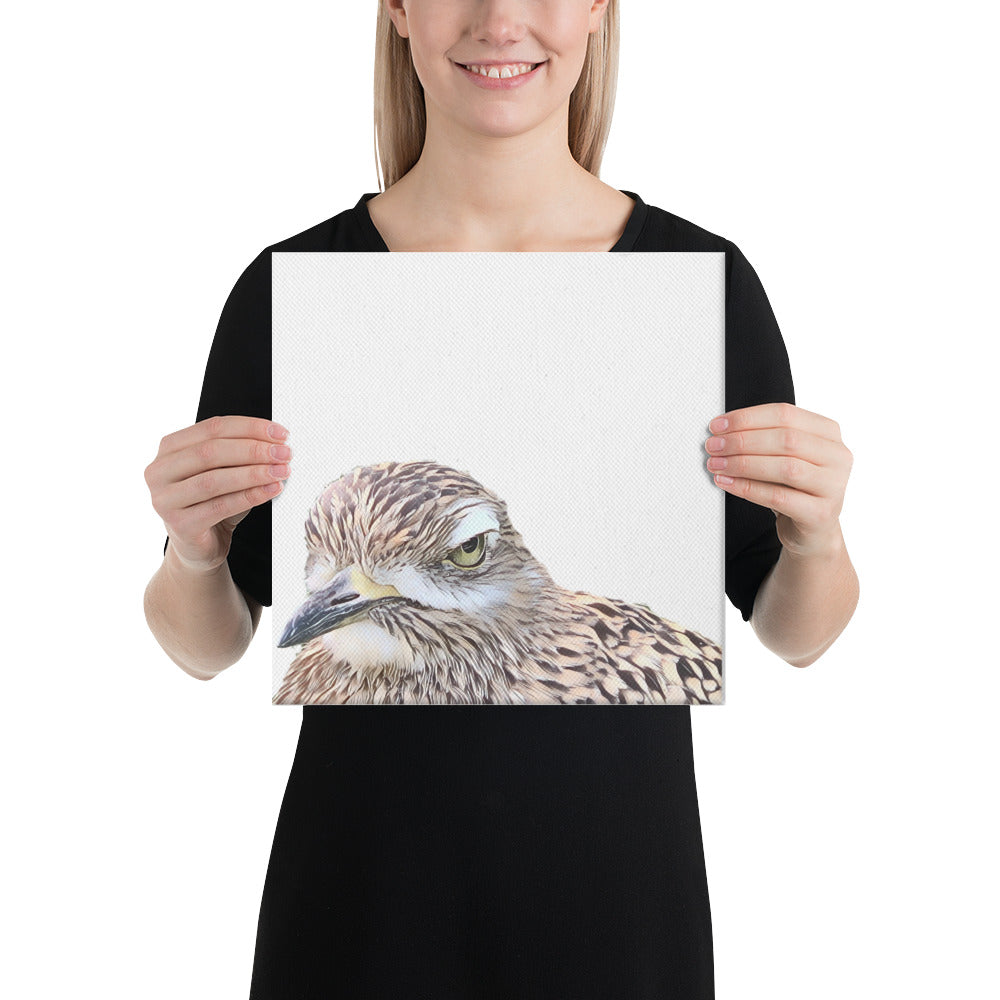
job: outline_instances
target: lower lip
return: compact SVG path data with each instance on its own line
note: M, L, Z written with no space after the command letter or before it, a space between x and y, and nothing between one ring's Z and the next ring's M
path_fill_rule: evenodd
M515 76L494 78L471 71L459 64L455 63L458 69L476 85L484 89L505 90L520 87L532 79L546 63L542 62L531 71Z

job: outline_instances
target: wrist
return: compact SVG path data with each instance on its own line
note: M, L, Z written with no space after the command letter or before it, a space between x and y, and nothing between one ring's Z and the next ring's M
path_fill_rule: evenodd
M172 539L168 544L164 562L168 572L173 579L190 581L194 579L210 580L227 570L227 561L225 557L218 561L205 563L193 562L183 558Z
M789 559L796 561L824 561L832 563L837 561L843 556L845 549L844 538L838 521L834 529L826 533L812 535L808 537L787 541L782 539L783 550Z

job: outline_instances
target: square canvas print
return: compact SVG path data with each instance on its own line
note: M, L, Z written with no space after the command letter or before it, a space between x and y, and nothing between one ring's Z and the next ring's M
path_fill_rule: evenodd
M724 703L724 496L705 467L706 423L724 410L724 255L720 253L272 253L273 418L291 430L292 472L273 504L273 700L275 704L707 705Z

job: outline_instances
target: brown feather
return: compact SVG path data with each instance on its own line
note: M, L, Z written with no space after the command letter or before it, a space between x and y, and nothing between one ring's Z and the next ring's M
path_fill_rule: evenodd
M467 474L432 462L391 463L358 468L330 485L318 499L306 523L307 573L320 560L333 572L355 563L384 582L407 567L417 567L430 583L468 597L468 607L444 608L403 598L372 605L366 621L337 628L304 644L294 659L273 699L276 704L722 704L724 696L721 647L704 636L655 614L648 606L561 589L531 554L508 519L505 503ZM447 568L441 557L459 513L448 515L463 496L489 507L500 522L500 538L490 560L474 573ZM475 603L498 588L507 600L482 607Z

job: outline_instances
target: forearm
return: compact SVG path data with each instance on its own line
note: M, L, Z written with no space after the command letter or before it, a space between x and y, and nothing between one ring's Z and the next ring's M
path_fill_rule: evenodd
M853 615L859 596L859 583L838 524L836 536L826 552L808 555L795 555L789 548L783 548L778 561L761 584L754 602L751 623L761 642L768 648L794 666L804 667L814 662L839 636Z
M246 600L232 579L226 560L216 569L206 573L190 569L177 558L172 546L168 545L163 562L148 584L144 598L144 608L148 624L154 636L170 658L189 674L200 679L209 679L239 660L247 648L254 632L254 622Z

